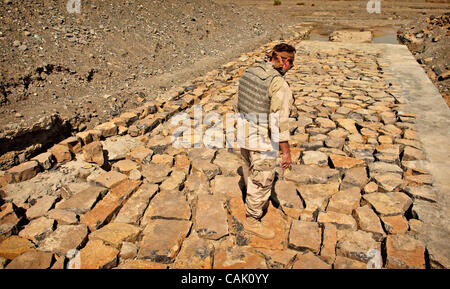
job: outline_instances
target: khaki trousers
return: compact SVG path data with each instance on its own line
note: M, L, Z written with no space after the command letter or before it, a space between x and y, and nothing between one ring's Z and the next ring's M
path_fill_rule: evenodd
M275 175L276 161L276 153L275 155L257 151L252 151L241 148L241 155L243 162L243 176L247 190L246 201L246 215L259 219L262 217L263 213L267 208L269 203L268 201L271 194L271 190Z

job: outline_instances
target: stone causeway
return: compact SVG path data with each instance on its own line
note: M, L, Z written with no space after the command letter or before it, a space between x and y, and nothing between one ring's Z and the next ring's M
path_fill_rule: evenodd
M269 43L232 61L181 87L174 88L159 98L89 130L73 135L45 152L0 174L0 268L87 268L91 269L128 268L266 269L277 268L297 269L392 268L450 268L449 220L450 166L450 112L441 95L404 45L308 41L297 38L290 41L297 49L295 67L285 75L295 99L290 116L292 169L278 169L270 204L263 222L277 233L273 240L265 240L245 233L243 229L245 192L242 185L240 152L237 146L221 148L205 147L178 148L172 145L172 135L178 126L174 124L174 116L182 112L194 118L194 105L201 105L203 115L214 113L221 115L232 112L232 103L237 91L239 77L249 65L264 58L265 54L276 42ZM201 121L195 125L205 131L212 125ZM201 144L201 138L192 133L192 144Z

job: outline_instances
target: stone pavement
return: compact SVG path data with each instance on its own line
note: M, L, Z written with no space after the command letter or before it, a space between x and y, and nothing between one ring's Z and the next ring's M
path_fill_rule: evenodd
M46 153L0 174L1 191L0 232L0 268L325 268L449 268L448 177L449 154L448 145L450 113L439 94L403 45L339 43L291 40L297 48L296 65L287 75L295 100L291 116L291 147L294 163L290 171L277 168L278 176L264 222L277 232L274 240L265 240L243 233L244 208L239 148L175 148L170 137L179 127L172 117L182 111L195 120L194 104L201 104L203 116L209 113L230 114L239 77L247 66L264 57L264 52L276 43L270 43L178 88L174 88L156 101L144 103L142 107L59 143ZM201 144L201 134L192 133L192 144ZM213 124L198 122L193 125L206 131Z

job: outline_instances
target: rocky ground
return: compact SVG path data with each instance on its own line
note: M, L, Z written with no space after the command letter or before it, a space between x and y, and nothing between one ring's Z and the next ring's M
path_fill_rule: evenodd
M23 1L3 0L0 9L0 127L0 168L8 169L45 151L52 145L75 133L92 127L127 110L140 106L143 102L157 98L172 87L182 85L188 89L192 85L191 80L266 42L285 38L293 34L289 26L300 24L306 27L312 27L311 36L326 37L337 29L370 31L382 41L395 41L397 29L402 25L413 26L417 20L429 15L443 15L449 8L445 1L383 1L380 12L369 14L366 9L367 0L343 1L286 0L274 7L273 1L257 1L253 0L235 1L228 0L174 1L81 1L80 13L68 13L65 1ZM433 63L438 62L435 70L445 66L445 58L433 56Z
M194 119L195 113L193 104L200 104L204 115L211 112L222 115L230 113L239 78L246 66L264 58L264 52L275 43L270 43L193 81L194 89L186 91L181 87L160 99L65 140L37 158L4 172L2 193L0 259L3 267L13 268L270 268L447 268L446 253L433 251L419 237L428 225L430 213L436 219L440 210L433 210L437 200L431 175L419 165L426 158L415 125L416 115L408 112L397 92L401 87L379 47L334 45L323 42L295 42L298 49L296 58L299 64L287 74L295 99L295 108L291 115L291 143L294 162L292 169L284 171L278 167L278 177L264 223L277 232L274 240L264 240L243 232L245 192L240 175L239 151L232 139L230 148L191 148L195 144L201 142L203 134L188 136L190 147L173 147L172 133L180 127L171 117L181 110ZM194 127L211 128L211 124L197 123Z
M449 66L450 60L450 52L448 47L450 46L450 12L443 15L433 15L423 18L414 25L410 25L403 27L398 31L398 35L401 42L407 46L416 58L419 63L422 64L427 74L439 90L446 102L450 107L450 70Z
M406 88L394 72L380 47L300 41L315 33L328 35L335 30L371 31L375 37L387 25L407 25L425 15L442 15L448 5L444 3L383 1L382 14L367 14L364 1L282 1L282 5L274 6L268 0L254 9L255 1L144 1L138 2L94 1L82 6L80 15L68 14L61 2L28 1L26 5L7 0L1 8L2 92L0 149L2 169L0 175L0 268L368 268L449 268L448 252L442 244L448 235L446 227L435 223L448 218L441 200L443 192L438 192L429 171L422 166L426 158L416 127L416 114L409 112L401 95ZM194 117L193 104L201 104L204 113L213 112L222 115L230 111L238 80L245 67L260 59L281 37L297 47L296 65L287 77L296 100L291 117L291 142L294 164L290 171L278 170L278 181L264 222L277 232L277 237L269 242L242 232L245 192L242 186L238 148L175 148L170 135L177 129L172 116L182 111ZM438 57L432 55L435 67L442 67ZM436 17L430 23L444 23L445 18ZM187 139L199 143L199 134Z

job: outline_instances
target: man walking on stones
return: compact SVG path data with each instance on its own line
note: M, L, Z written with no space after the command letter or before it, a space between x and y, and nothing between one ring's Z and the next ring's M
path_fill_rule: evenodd
M240 78L236 110L239 114L238 129L242 129L244 137L240 140L238 131L238 145L240 146L243 163L243 176L247 190L246 201L246 219L244 223L244 230L265 239L273 239L276 233L262 224L261 220L268 206L275 174L276 163L279 148L282 154L281 165L283 169L289 168L291 164L291 159L288 141L290 136L288 122L290 110L293 100L291 91L288 84L284 78L285 73L292 68L296 51L294 47L284 43L276 45L267 55L270 61L259 62L247 69Z

